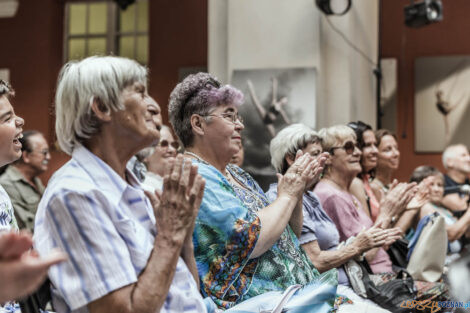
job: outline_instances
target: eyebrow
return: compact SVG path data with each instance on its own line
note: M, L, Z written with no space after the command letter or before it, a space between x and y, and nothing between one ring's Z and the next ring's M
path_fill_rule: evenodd
M226 113L231 112L235 112L235 109L231 107L230 107L225 110L223 111Z
M12 115L13 113L13 111L9 110L11 111L6 112L0 116L0 120L2 120L9 115Z

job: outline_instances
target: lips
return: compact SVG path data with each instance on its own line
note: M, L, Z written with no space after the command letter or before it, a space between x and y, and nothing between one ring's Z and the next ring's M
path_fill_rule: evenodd
M20 149L22 148L22 145L19 139L20 139L24 136L23 135L21 132L17 134L13 140L13 145L14 143L15 148Z

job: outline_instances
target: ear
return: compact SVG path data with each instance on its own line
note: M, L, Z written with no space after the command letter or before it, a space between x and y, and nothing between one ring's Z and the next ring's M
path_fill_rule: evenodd
M24 163L30 163L29 154L26 150L24 151L22 151L22 157L21 157Z
M91 109L98 119L104 122L109 122L111 119L111 115L109 110L107 110L103 103L97 98L94 97L91 101Z
M332 155L330 154L328 154L328 157L327 157L325 162L325 166L331 165L332 163Z
M289 167L295 162L295 159L291 156L293 155L287 154L285 157L285 159Z
M204 135L204 126L203 117L200 116L196 114L194 114L190 117L190 121L193 132L198 135Z

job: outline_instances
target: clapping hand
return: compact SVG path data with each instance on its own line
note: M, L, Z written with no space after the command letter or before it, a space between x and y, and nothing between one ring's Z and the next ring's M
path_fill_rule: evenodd
M308 190L312 190L312 189L319 180L324 168L325 163L329 156L328 152L323 152L325 153L322 153L312 160L313 164L313 165L310 171L307 176L306 191Z
M298 150L296 156L295 161L289 168L284 175L277 174L278 180L278 197L283 196L287 196L293 198L297 200L300 199L306 188L309 177L314 177L315 167L319 164L312 161L314 161L313 157L308 154L303 154L302 150Z
M45 279L48 270L51 266L66 260L67 258L66 254L55 250L46 257L41 257L33 250L31 250L32 244L31 235L27 232L23 232L17 233L12 232L0 234L0 275L2 284L5 288L0 288L0 303L10 300L21 298L35 291Z
M203 198L205 183L204 178L197 173L198 167L179 154L175 159L169 161L169 165L164 172L163 193L155 192L155 194L146 192L153 207L159 234L163 236L173 243L180 244L184 242L190 232L192 233L196 217Z
M430 193L431 185L433 181L433 176L432 178L431 176L426 178L419 183L417 191L415 195L407 205L406 209L409 210L420 209L427 201L428 203Z

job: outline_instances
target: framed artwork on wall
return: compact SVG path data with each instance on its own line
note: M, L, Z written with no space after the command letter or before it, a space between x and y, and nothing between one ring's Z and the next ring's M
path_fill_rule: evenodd
M316 124L316 70L312 68L287 68L280 69L234 70L232 77L232 84L243 92L245 96L245 103L240 107L239 112L244 119L245 128L242 134L245 153L245 161L243 166L260 184L263 190L267 189L270 183L276 180L275 171L270 162L269 144L271 140L279 130L291 123L303 123L313 128Z
M415 131L415 152L442 152L445 147L451 144L463 143L470 147L470 122L470 56L442 56L438 57L425 57L417 58L415 62L415 97L414 101Z

